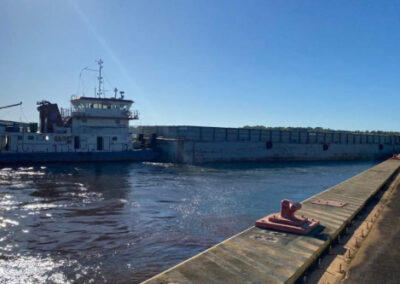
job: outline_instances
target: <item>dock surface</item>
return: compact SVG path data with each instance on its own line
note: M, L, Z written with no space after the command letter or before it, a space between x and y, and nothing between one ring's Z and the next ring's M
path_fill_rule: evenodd
M146 284L163 283L294 283L342 231L365 205L367 201L388 184L399 171L400 160L389 159L366 171L302 202L302 209L295 213L319 220L321 226L309 235L305 236L262 229L252 227L177 265L145 281ZM312 204L316 199L322 199L348 203L343 207L335 207L326 205Z
M380 207L381 213L376 220L376 222L361 245L360 249L351 261L349 270L347 274L344 283L353 284L361 283L366 284L387 283L385 284L395 283L399 283L400 275L399 262L400 264L400 249L399 251L400 243L400 185L398 184L387 196L383 203L381 199L381 201L384 206Z

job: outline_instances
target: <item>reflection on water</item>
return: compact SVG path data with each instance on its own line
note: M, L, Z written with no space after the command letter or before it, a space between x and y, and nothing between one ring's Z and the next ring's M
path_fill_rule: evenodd
M151 163L132 163L58 164L36 167L0 168L0 282L15 283L45 282L52 283L65 283L77 281L81 283L97 283L110 282L114 283L139 282L171 266L252 225L254 220L278 209L280 200L286 198L301 201L372 166L375 162L349 162L297 163L216 164L199 167Z

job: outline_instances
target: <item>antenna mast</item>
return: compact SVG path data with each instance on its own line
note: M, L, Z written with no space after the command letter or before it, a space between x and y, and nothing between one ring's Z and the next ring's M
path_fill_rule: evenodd
M103 94L103 88L102 90L103 80L102 74L101 71L102 73L103 63L104 63L101 58L97 61L97 62L99 66L99 74L98 79L99 83L98 88L98 92L97 94L99 98L101 98Z

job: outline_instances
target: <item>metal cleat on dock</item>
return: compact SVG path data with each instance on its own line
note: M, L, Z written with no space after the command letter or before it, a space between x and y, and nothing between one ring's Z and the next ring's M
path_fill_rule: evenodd
M272 229L286 232L302 234L308 234L315 228L319 225L319 221L314 219L310 219L303 216L297 216L294 214L297 210L301 209L301 203L300 203L285 199L281 203L281 212L272 214L269 215L256 221L255 226L261 228Z

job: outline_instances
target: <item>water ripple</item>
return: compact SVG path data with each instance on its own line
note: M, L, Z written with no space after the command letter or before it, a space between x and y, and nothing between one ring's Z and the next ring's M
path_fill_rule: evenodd
M313 163L227 164L207 165L200 167L158 163L111 163L52 165L29 167L0 168L0 283L116 283L137 283L175 264L252 225L256 219L278 209L280 200L284 198L292 198L300 201L373 165L369 162L343 162L339 163Z

